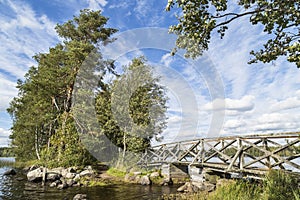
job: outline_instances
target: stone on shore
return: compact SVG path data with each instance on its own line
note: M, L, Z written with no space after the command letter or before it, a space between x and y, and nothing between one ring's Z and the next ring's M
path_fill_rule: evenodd
M87 169L85 170L79 173L81 174L78 174L82 177L87 176L93 176L94 175L94 171L90 169Z
M60 184L56 187L59 189L66 189L68 186L66 182L64 182Z
M43 174L43 170L42 168L38 168L36 169L35 169L31 171L30 170L27 174L27 177L28 181L34 182L41 181L42 181Z
M178 192L189 192L191 193L201 191L205 191L210 192L214 190L215 189L215 185L210 183L204 182L186 182L185 184L177 189Z
M140 182L141 185L151 185L151 181L149 177L150 176L144 175L146 176L142 176L139 182Z

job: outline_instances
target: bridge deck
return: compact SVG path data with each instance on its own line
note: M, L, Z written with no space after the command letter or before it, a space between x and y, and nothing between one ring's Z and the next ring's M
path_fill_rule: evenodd
M147 166L160 165L164 163L171 163L183 165L192 165L207 168L225 173L230 172L239 172L259 175L264 174L271 169L281 169L292 172L300 173L300 132L288 133L261 135L232 136L215 138L203 138L195 140L176 142L154 146L146 150L139 163L140 165Z

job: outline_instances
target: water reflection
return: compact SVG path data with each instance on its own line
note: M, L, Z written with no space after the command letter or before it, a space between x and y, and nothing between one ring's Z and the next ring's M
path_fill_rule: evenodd
M74 187L63 190L59 190L55 188L51 188L47 186L43 187L39 184L31 183L26 181L26 176L19 171L18 170L17 175L13 176L3 176L4 172L10 168L7 167L2 167L0 170L0 199L7 200L68 200L68 199L72 200L75 195L79 193L87 194L89 200L119 200L152 199L157 199L163 195L161 194L168 194L176 192L177 186L170 187L168 186L155 186L127 185L117 185L101 187L92 187L88 188L84 187Z

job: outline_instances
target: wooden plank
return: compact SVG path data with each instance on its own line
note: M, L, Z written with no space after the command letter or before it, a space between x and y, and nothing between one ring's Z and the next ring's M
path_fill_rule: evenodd
M236 142L236 140L234 140L230 142L219 150L219 151L223 151L224 150L228 147L232 145L232 144ZM214 152L213 154L205 158L204 158L203 162L205 162L212 158L213 157L218 154L218 152Z
M243 145L236 153L231 162L226 171L230 171L232 168L232 167L236 161L237 159L243 151Z

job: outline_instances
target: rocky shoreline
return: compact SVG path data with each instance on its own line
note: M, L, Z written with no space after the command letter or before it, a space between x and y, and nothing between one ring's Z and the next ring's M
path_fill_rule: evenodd
M67 168L61 167L49 169L45 167L37 166L33 165L33 166L23 169L22 171L27 178L27 181L30 182L53 188L57 188L58 190L62 190L71 187L76 187L101 186L110 184L123 183L146 185L152 185L152 184L164 186L171 185L175 182L177 185L182 184L177 190L177 192L184 193L192 193L204 191L207 192L211 192L215 190L217 186L222 184L227 179L220 179L212 181L208 179L203 181L179 180L173 180L173 179L164 177L159 171L154 171L146 173L139 171L131 171L127 173L122 177L118 177L107 173L108 167L104 165L100 167L94 168L91 166L87 166L83 168L75 167L69 167ZM4 175L15 175L17 170L11 169L4 173ZM85 199L87 198L85 194L78 194L72 199Z

